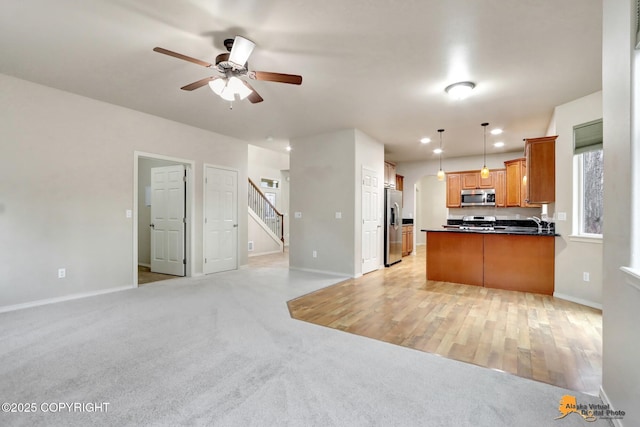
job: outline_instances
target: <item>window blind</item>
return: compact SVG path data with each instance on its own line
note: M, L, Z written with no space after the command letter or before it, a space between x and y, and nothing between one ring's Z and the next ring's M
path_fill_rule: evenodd
M599 150L603 148L603 124L602 119L601 119L575 126L574 129L574 154L578 154L590 151Z

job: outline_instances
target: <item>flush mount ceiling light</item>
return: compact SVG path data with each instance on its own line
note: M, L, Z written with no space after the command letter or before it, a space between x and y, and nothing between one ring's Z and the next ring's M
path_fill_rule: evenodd
M497 142L493 144L495 146L493 147L500 148L505 146L504 142Z
M431 139L427 137L423 137L425 138L420 139L420 142L423 144L427 144L431 142Z
M457 100L461 100L467 98L470 94L470 93L475 87L475 83L468 81L461 82L455 83L450 85L445 88L445 92L453 99Z
M444 131L444 129L438 129L438 134L439 132L440 137L439 158L439 170L437 173L437 180L439 181L443 181L445 176L444 172L442 169L442 155L441 157L442 149L442 134Z
M499 135L503 133L503 130L499 128L494 128L496 129L492 129L490 133L493 135Z
M484 165L480 173L481 177L484 179L488 178L490 174L490 172L486 165L486 127L490 124L488 123L482 123L481 126L483 127L484 131L483 130L484 138L484 146L483 144L484 150Z

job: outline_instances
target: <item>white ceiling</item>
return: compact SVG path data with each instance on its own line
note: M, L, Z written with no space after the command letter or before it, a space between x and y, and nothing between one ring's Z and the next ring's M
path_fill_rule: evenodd
M544 136L555 106L601 90L602 0L350 0L4 0L0 17L0 72L67 91L235 137L266 147L283 150L289 138L354 127L385 144L386 158L395 162L436 158L432 150L438 143L437 128L444 128L444 157L482 154L482 122L505 129L501 137L488 136L488 154L496 150L489 144L501 139L506 145L501 151L521 150L522 138ZM233 109L206 87L188 93L179 87L214 74L211 70L153 52L155 45L213 63L216 55L224 52L223 39L243 35L258 44L249 61L249 69L303 75L302 86L260 81L250 82L266 101L252 105L246 100L233 103ZM476 82L473 96L463 101L451 101L443 91L448 84L464 80ZM434 139L428 147L418 142L423 135Z

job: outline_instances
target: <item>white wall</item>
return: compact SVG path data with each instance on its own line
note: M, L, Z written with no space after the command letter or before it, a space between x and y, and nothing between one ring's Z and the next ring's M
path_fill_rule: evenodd
M0 74L0 139L2 146L0 163L0 307L128 286L134 283L134 238L134 218L125 218L125 210L134 209L134 151L140 151L195 161L195 207L193 273L202 273L202 218L203 164L207 163L238 169L240 185L247 181L247 143L235 139L120 107L71 94ZM247 242L247 186L238 185L239 242ZM247 264L246 245L239 245L239 265ZM56 272L61 267L67 268L67 278L58 280Z
M639 55L633 50L635 35L635 0L603 1L603 95L604 169L604 222L603 321L603 394L615 409L627 411L621 424L627 427L640 426L640 411L637 406L640 401L640 335L638 331L640 323L640 289L630 285L640 286L640 282L620 270L620 266L629 266L631 261L631 233L632 215L637 223L640 212L631 210L631 199L639 194L638 181L631 186L632 170L640 168L639 143L637 132L632 139L632 130L640 126L637 108L634 113L631 94L638 93L638 80L633 74L633 58Z
M550 126L549 133L558 136L556 143L556 202L549 205L549 214L563 212L567 213L567 221L556 221L556 232L562 236L556 238L555 277L555 288L554 295L592 306L601 307L602 301L602 240L572 238L574 214L573 205L574 191L573 126L602 118L602 92L598 92L556 107L554 113L555 129ZM583 272L590 272L590 282L583 282ZM605 139L604 146L610 142Z
M292 150L290 156L290 210L291 214L290 263L291 268L322 271L353 276L358 275L361 268L361 237L357 231L356 221L360 222L361 194L360 171L363 164L368 167L378 168L381 193L383 181L383 146L355 129L347 129L323 134L293 139L291 141ZM296 219L295 212L302 212L302 218ZM336 212L341 212L342 219L336 219ZM317 258L313 258L312 253L317 250Z

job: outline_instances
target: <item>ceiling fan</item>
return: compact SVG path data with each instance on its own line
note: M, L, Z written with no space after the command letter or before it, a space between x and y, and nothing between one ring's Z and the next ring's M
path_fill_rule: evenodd
M299 85L302 83L302 76L298 75L259 71L249 71L247 61L255 46L253 42L241 36L236 36L235 39L227 39L223 42L229 53L219 54L216 58L215 65L207 62L159 47L155 47L153 51L191 62L204 67L217 70L223 76L211 76L181 87L181 90L192 91L208 84L213 91L224 99L230 101L235 101L236 95L241 99L248 98L251 103L258 103L264 100L248 82L239 78L246 75L250 78L255 80L276 82Z

